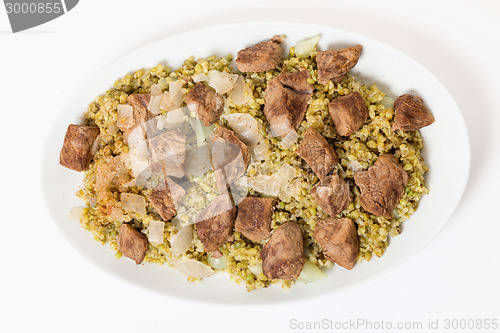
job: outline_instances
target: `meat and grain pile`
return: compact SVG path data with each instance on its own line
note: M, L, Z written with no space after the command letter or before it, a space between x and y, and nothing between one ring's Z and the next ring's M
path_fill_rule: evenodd
M334 50L320 51L313 50L308 57L313 69L301 67L298 60L292 72L286 72L282 37L276 37L239 51L235 62L240 74L232 74L229 69L206 75L207 70L173 81L167 81L168 91L162 91L161 78L152 86L125 90L127 94L120 93L113 103L115 131L110 139L110 126L93 118L85 125L69 125L60 155L60 165L76 171L85 171L94 181L88 188L94 202L87 202L93 212L100 211L108 220L99 222L101 228L116 231L114 238L119 252L139 264L151 253L164 250L169 263L193 278L208 276L216 269L224 268L223 259L238 268L238 256L229 256L242 241L255 251L261 270L252 273L267 280L293 280L299 278L308 260L308 246L315 244L321 250L316 255L350 270L354 267L360 250L359 225L352 216L367 214L374 219L393 219L396 208L410 187L409 169L391 147L382 153L373 147L376 161L364 169L357 161L349 160L342 148L348 139L356 139L362 128L372 126L373 113L368 102L359 91L345 91L346 75L357 63L362 51L361 45ZM402 135L432 124L435 120L421 98L406 93L395 100L391 133ZM270 181L261 189L250 175L255 165L269 157L274 149L283 156L292 155L302 167L297 169L283 162L292 174L280 188L279 181ZM192 191L186 184L196 178L198 160L202 169L210 170L213 192L202 208L186 207L194 215L188 222L178 217L185 209L182 204ZM308 224L300 218L293 218L277 223L274 214L283 211L294 217L287 205L301 198L297 195L304 189L321 211L310 216L315 224ZM329 133L326 126L311 126L306 117L315 101L317 92L327 91L329 87L339 87L324 104L325 123L333 124ZM239 97L221 84L213 86L212 79L217 74L220 82L236 84L240 80L242 93ZM299 173L307 175L306 184L296 192L285 191ZM252 108L259 121L246 121L252 99L263 96L261 103ZM227 112L241 96L247 97L237 108L248 112ZM264 145L262 139L269 143L266 157L258 157ZM93 115L105 110L105 101L101 101ZM242 180L246 181L246 193L240 194ZM343 169L345 162L350 167L351 177ZM201 242L202 250L196 250L195 240ZM189 131L194 131L194 143L190 141ZM354 215L356 199L361 206ZM179 254L191 253L189 257L178 258ZM272 179L263 173L260 179Z

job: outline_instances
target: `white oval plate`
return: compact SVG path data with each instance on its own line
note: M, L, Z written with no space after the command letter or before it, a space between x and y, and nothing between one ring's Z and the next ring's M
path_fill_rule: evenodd
M47 141L42 178L46 200L54 219L66 238L91 261L104 270L131 282L173 296L202 301L246 304L295 300L316 296L346 288L372 278L394 267L423 247L439 230L449 218L460 200L468 178L470 161L470 150L468 136L464 121L456 104L442 84L425 68L407 56L381 43L363 36L327 27L303 24L281 23L245 23L206 28L169 37L140 49L124 57L103 71L95 73L88 84L78 90L68 106L56 117L54 126ZM364 45L360 61L352 71L366 84L377 83L381 89L395 96L409 92L415 93L422 97L435 116L436 121L432 126L422 129L421 133L425 139L425 157L430 169L426 180L431 193L423 197L419 208L413 216L403 224L403 233L391 239L391 243L383 257L359 264L351 272L337 266L328 272L329 278L307 285L298 283L286 292L277 286L249 293L243 285L238 285L230 281L227 275L219 274L205 279L200 283L188 283L184 275L165 265L161 267L150 264L136 266L133 261L125 259L116 260L112 250L95 242L89 232L83 230L78 223L66 220L70 208L83 205L74 194L81 184L82 174L63 168L58 163L58 156L68 124L80 121L90 101L111 87L114 81L125 74L141 68L153 67L161 62L175 69L189 56L204 57L212 55L225 56L230 53L234 56L238 50L269 38L276 34L286 34L285 50L299 41L320 34L321 38L319 46L323 50L359 44Z

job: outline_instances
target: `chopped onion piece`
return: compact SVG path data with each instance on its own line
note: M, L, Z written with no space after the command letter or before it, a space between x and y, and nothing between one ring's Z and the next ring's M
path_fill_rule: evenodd
M293 196L302 186L302 180L301 182L300 178L296 178L286 186L283 190L284 193L288 196Z
M296 177L298 173L296 169L288 164L289 163L283 163L283 164L277 172L272 175L272 178L280 184L281 188L285 188L292 179Z
M117 126L120 130L124 131L130 129L135 125L135 121L133 115L133 107L127 104L123 104L118 106L117 111L118 109L117 122Z
M186 173L189 177L191 175L200 176L204 174L209 171L213 170L210 154L210 150L208 144L205 144L197 148L188 150L186 153L186 157L184 165Z
M146 209L146 202L144 197L140 195L129 193L121 193L120 199L122 204L122 209L135 212L141 216L145 216L147 214Z
M169 110L173 110L179 108L184 101L186 96L186 94L182 89L183 84L184 86L184 81L182 80L178 80L169 83L169 90L170 106Z
M160 104L162 100L163 96L164 95L160 95L158 96L151 96L148 106L149 111L153 114L156 115L160 114L161 110L160 109Z
M297 277L297 281L304 283L312 283L325 278L329 276L324 273L313 263L307 260L298 278Z
M302 59L309 57L314 50L315 50L316 46L320 39L320 36L316 36L314 37L301 41L294 47L295 51L295 54L297 58Z
M247 182L250 187L254 190L263 194L276 197L280 191L280 187L279 183L274 180L271 176L263 175L258 175L256 176L247 178Z
M199 73L194 75L193 74L192 78L194 82L208 81L208 76L204 73Z
M99 134L96 138L91 148L91 154L94 155L95 155L100 148L101 144L101 135Z
M353 171L354 172L356 172L364 169L362 165L357 161L348 161L347 164L347 168Z
M288 132L288 133L283 139L280 143L281 147L284 149L289 149L292 145L296 143L299 137L298 133L294 130L293 129Z
M252 93L243 76L239 75L233 87L233 89L228 92L228 96L231 98L234 105L242 105L246 104L250 102L252 98Z
M161 96L161 100L159 106L160 110L167 111L170 109L170 93L167 91L165 91Z
M245 113L234 113L221 116L228 122L228 124L235 132L238 138L248 145L258 144L259 140L259 129L257 120L249 114Z
M163 235L164 237L164 232L165 222L163 221L153 221L155 220L151 221L148 227L148 239L150 243L155 244L162 244L164 240Z
M261 263L251 266L248 266L249 270L256 276L260 275L262 272L263 274L262 265Z
M227 257L225 254L218 258L215 258L211 255L208 256L208 265L215 269L225 269L227 265Z
M68 220L75 222L80 222L80 221L83 216L84 212L84 208L80 207L72 207L67 217Z
M193 229L192 225L188 225L181 228L175 235L171 236L170 241L173 256L178 256L183 254L191 247L193 238Z
M391 97L387 96L385 96L380 103L382 105L386 108L391 108L391 110L394 106L394 101Z
M190 121L196 136L197 141L197 145L198 147L202 146L205 142L205 136L200 119L190 118Z
M265 160L269 158L271 152L268 144L256 144L258 145L253 145L249 146L249 148L251 155L253 161L258 161Z
M230 74L226 72L221 72L217 70L210 70L208 73L208 82L209 86L215 89L217 93L221 95L230 91L233 87L238 77L238 74Z
M162 90L159 84L153 84L151 87L151 95L156 96L160 95L162 94Z
M283 121L276 122L276 123L270 126L270 130L272 137L280 137L284 138L293 128L289 121L285 119L283 119Z
M196 260L192 259L186 259L182 260L172 259L172 262L175 268L181 272L181 273L193 278L197 279L210 276L215 273L212 268Z

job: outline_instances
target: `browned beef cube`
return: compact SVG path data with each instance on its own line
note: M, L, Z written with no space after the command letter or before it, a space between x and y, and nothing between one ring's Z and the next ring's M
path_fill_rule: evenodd
M297 278L302 270L306 260L303 244L302 230L297 223L290 221L277 228L261 251L262 264L263 274L270 279L283 279L288 280Z
M240 140L233 131L223 126L219 126L212 132L212 162L215 172L218 188L220 193L226 190L227 186L230 185L239 178L245 175L250 159L250 154L247 145Z
M311 168L316 174L320 180L324 179L333 169L336 164L338 163L339 159L335 151L318 131L313 128L308 128L305 133L302 141L297 149L297 155L306 161Z
M276 198L246 197L242 202L238 204L238 211L235 223L235 230L243 234L248 240L259 242L269 237L271 230L271 214L277 202Z
M204 126L210 126L219 120L224 108L224 97L220 95L213 89L200 82L199 82L186 94L186 103L190 111L197 113L198 117Z
M200 212L196 218L197 223L195 225L200 240L203 244L205 252L210 252L219 250L220 246L232 235L233 229L233 224L236 213L236 209L228 192L226 191L210 202L208 206Z
M323 85L326 85L330 79L334 83L339 83L348 71L354 67L357 64L362 48L361 44L353 47L348 47L336 50L321 51L317 53L316 59L318 70L318 82Z
M342 136L348 136L360 129L369 116L368 108L367 108L362 97L357 91L348 95L339 97L328 104L329 113L335 125L338 134Z
M393 131L399 130L406 131L415 131L434 123L435 119L431 112L424 104L421 98L409 94L405 94L395 99L394 105L395 113Z
M127 99L127 103L132 106L133 110L133 116L136 123L141 123L147 121L155 116L148 110L148 106L151 98L151 94L130 94Z
M167 179L162 183L160 187L156 188L148 195L148 199L151 205L164 221L168 221L176 214L177 210L176 210L179 203L186 194L184 189L179 185L171 179L167 177Z
M137 265L141 263L144 259L146 254L148 245L148 241L147 237L138 230L128 224L122 224L120 228L117 240L119 251L125 256L135 261Z
M306 81L311 76L307 70L303 70L295 73L287 73L281 74L269 81L265 93L265 102L264 113L274 135L276 136L285 137L291 129L298 129L303 119L307 108L308 102L312 95L313 90L313 86Z
M409 178L407 174L399 164L397 158L389 154L384 154L379 156L376 162L366 171L355 173L354 178L356 184L360 189L360 203L365 210L375 215L391 219L393 215L393 211L397 204L403 196L405 188L408 184Z
M153 172L160 173L170 176L179 178L185 176L185 170L184 166L186 154L185 134L174 131L169 131L149 139L149 146L151 153L151 163Z
M278 36L275 36L269 41L259 43L253 46L241 50L237 53L237 57L235 61L239 70L242 72L262 72L276 68L281 62L284 51L281 45L283 38Z
M92 157L92 147L100 132L98 127L87 126L70 124L67 129L64 140L63 146L60 152L60 164L65 167L79 172L88 170Z
M151 94L132 94L127 97L127 102L132 108L132 116L133 120L128 119L130 125L133 125L129 128L125 128L121 126L122 128L124 140L127 144L129 136L133 133L138 136L142 138L146 138L149 131L151 131L152 124L148 124L155 116L148 110L148 106L151 98ZM120 124L121 119L116 123Z
M314 234L315 239L322 246L324 257L349 270L353 268L355 263L359 247L359 242L355 224L350 218L342 218L338 219L329 217L328 219L318 221L315 227Z
M347 208L352 201L352 194L349 187L349 184L339 177L337 173L331 175L326 177L315 185L311 191L311 195L323 210L328 214L333 217L337 215Z

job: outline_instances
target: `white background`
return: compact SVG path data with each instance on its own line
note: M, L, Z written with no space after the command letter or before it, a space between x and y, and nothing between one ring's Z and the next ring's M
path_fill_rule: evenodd
M22 33L11 34L4 7L0 7L0 32L1 156L0 169L3 180L1 204L0 332L122 331L181 332L199 331L278 332L292 331L289 320L312 321L327 319L340 322L361 319L375 322L422 321L425 328L429 319L438 321L442 329L446 318L500 319L499 220L500 186L498 172L500 157L497 130L500 123L499 93L500 25L500 1L464 1L293 1L107 1L83 0L69 13L51 22ZM191 303L169 298L121 281L100 271L73 249L62 236L49 215L42 196L40 176L42 152L48 129L78 85L90 76L123 55L158 39L186 30L224 23L278 20L321 24L352 31L376 39L406 53L431 70L455 98L467 123L472 147L472 162L469 182L459 207L440 233L419 253L392 271L363 285L341 292L306 301L268 306L227 306Z

